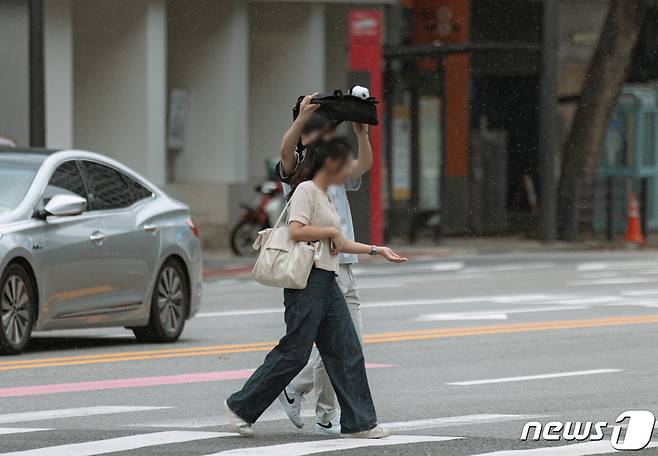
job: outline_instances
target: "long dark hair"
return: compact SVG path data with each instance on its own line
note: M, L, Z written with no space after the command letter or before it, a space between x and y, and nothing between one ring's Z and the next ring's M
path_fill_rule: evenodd
M291 189L288 196L290 198L299 184L305 181L313 179L318 171L325 165L327 159L331 158L338 161L341 166L349 159L351 152L351 147L345 139L341 138L334 138L324 141L320 139L306 146L303 160L293 174L290 181Z

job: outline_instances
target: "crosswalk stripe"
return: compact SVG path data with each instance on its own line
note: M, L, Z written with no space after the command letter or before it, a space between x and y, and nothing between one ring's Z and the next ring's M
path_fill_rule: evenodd
M403 431L438 428L443 427L501 422L545 418L547 415L525 415L503 414L477 414L473 415L469 415L417 420L397 422L383 423L382 426L389 430L398 432Z
M52 429L38 428L0 428L0 435L6 435L24 433L43 431L51 430Z
M117 438L56 446L0 454L0 456L91 456L126 451L155 446L225 437L233 437L237 435L232 433L203 432L195 431L167 431L162 432L121 437Z
M302 456L320 453L353 449L357 448L387 446L431 442L440 442L461 439L460 437L424 436L400 435L402 436L393 436L378 440L358 439L341 439L321 440L275 445L228 450L213 454L207 456Z
M480 380L454 382L446 383L446 385L457 386L469 386L490 384L514 382L539 380L559 378L604 374L613 373L619 373L624 371L618 369L597 369L593 370L576 371L534 375L520 376L504 378L499 378Z
M149 428L147 427L162 428L174 428L193 429L226 425L229 424L225 416L212 416L191 418L140 424L131 425L130 427ZM282 411L268 411L258 419L259 423L271 421L288 420L287 415ZM302 417L310 418L315 416L315 411L311 410L304 410L301 414Z
M606 278L586 280L578 280L569 282L565 285L570 286L587 286L610 285L617 285L632 284L647 283L654 282L656 279L649 277L613 277L611 278Z
M549 447L535 449L507 450L478 454L473 456L585 456L616 453L616 450L613 449L609 440L605 441L589 442L563 446ZM652 442L646 448L653 448L658 447L658 442Z
M64 409L47 410L28 412L13 413L0 415L0 424L15 423L63 418L81 417L90 416L112 414L168 409L172 407L110 406L96 406L92 407L87 407Z
M506 320L508 314L534 313L543 312L552 312L556 311L563 312L568 311L588 309L590 307L584 306L568 306L560 305L558 306L530 307L526 308L521 308L495 309L484 311L449 312L430 314L422 314L415 318L416 321L453 321L476 320Z
M406 431L475 424L492 423L545 418L549 415L482 414L445 417L396 422L382 423L383 426L392 431ZM157 422L136 424L129 426L137 428L173 428L194 429L227 425L228 421L225 416L209 416ZM259 423L289 419L283 411L268 411L258 419ZM305 418L315 417L315 412L309 409L301 411L301 416Z

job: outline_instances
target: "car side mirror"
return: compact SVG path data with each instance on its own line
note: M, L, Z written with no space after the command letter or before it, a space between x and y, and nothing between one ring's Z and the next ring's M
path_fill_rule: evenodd
M87 208L87 200L77 195L68 195L60 194L52 197L45 206L42 212L42 216L74 216L82 214Z

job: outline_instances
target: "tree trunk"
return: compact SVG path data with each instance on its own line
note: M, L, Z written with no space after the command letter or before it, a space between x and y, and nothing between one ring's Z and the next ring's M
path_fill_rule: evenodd
M561 172L558 197L558 217L560 233L563 238L568 234L569 221L573 216L578 203L577 184L592 179L597 172L599 157L611 113L625 82L632 59L632 54L641 26L644 11L643 0L610 0L607 16L594 54L590 63L569 135L563 148Z

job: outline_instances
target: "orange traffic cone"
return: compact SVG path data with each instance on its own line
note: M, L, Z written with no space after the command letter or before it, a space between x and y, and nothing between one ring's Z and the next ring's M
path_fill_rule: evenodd
M638 204L636 193L631 193L629 200L629 207L627 221L627 225L624 238L625 242L630 243L641 244L645 242L642 234Z

